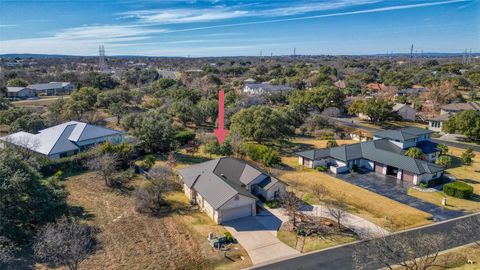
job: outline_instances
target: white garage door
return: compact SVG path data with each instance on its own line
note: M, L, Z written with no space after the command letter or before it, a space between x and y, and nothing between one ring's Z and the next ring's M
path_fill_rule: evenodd
M248 216L251 216L252 214L251 209L252 211L252 206L250 205L245 205L247 206L243 206L235 208L223 210L222 211L221 213L222 221L223 222Z

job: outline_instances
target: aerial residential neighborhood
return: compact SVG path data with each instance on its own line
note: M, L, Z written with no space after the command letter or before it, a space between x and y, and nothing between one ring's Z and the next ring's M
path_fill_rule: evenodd
M0 270L35 269L102 270L106 269L231 270L393 269L397 270L480 269L480 62L479 0L346 1L342 0L271 1L179 0L164 1L142 0L114 1L110 0L40 1L2 0L0 6Z

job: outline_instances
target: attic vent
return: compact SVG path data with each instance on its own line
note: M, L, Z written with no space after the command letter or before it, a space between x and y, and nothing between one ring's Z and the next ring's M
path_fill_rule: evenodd
M221 177L226 179L227 177L223 174L221 174Z

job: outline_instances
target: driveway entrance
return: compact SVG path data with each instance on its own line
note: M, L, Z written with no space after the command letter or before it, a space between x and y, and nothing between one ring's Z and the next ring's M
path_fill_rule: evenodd
M406 181L401 181L391 176L382 175L372 172L365 172L357 173L353 172L351 173L334 175L335 177L378 194L428 213L432 214L435 221L440 221L462 216L466 214L463 212L446 209L436 205L411 196L407 195L407 189L413 185Z
M288 246L282 242L276 237L276 233L281 224L281 220L269 213L260 212L262 213L260 215L256 216L247 217L226 222L223 225L242 246L247 252L253 264L258 264L273 260L282 258L299 253L300 252Z

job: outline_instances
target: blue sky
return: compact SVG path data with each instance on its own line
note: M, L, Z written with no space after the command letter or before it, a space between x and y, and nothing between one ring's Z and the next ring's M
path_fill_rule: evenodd
M365 54L409 52L412 43L419 52L462 52L467 48L475 52L480 51L480 0L440 0L436 1L416 0L332 0L293 0L271 1L248 0L242 1L204 0L191 1L159 0L48 1L36 0L9 1L0 0L0 53L36 53L86 55L96 55L100 44L104 44L107 55L193 56L216 56L259 55L261 50L264 55L279 55L292 54L295 47L298 54Z

